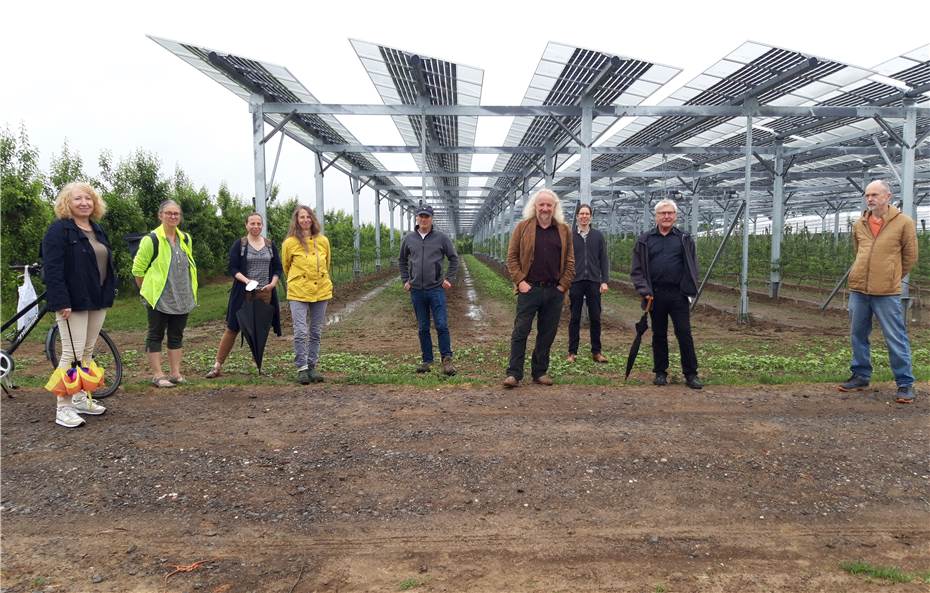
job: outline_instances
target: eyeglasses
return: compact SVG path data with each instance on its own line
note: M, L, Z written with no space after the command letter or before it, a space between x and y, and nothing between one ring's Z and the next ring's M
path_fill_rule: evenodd
M182 213L178 212L163 212L164 217L165 216L172 217L180 217Z

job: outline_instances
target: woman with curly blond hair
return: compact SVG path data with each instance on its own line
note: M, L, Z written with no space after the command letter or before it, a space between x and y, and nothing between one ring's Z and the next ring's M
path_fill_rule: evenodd
M57 220L50 225L43 239L42 252L48 308L55 311L61 342L60 368L67 369L76 359L84 366L88 366L108 309L112 306L115 298L116 274L109 239L98 223L107 210L105 204L93 187L85 182L71 182L61 189L54 206ZM55 423L71 429L85 423L80 414L99 415L106 411L105 407L97 403L83 390L70 397L58 395Z

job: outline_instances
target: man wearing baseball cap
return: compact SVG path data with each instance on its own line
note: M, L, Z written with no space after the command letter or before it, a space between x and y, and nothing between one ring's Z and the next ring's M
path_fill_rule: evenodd
M416 370L419 374L430 372L434 357L430 325L431 315L437 332L443 372L450 376L455 374L448 321L445 290L450 289L455 278L458 266L458 256L453 243L446 234L433 228L433 207L422 203L416 211L417 225L414 232L408 233L402 243L398 262L404 287L410 293L418 324L418 331L422 357L422 361ZM443 271L443 258L448 260L447 271Z

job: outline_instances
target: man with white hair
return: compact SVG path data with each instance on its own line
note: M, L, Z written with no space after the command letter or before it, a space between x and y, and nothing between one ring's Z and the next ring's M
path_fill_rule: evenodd
M681 356L681 365L687 387L694 389L702 389L703 385L698 378L698 364L690 326L690 297L696 296L698 284L698 270L695 243L691 235L676 228L677 206L673 200L663 198L654 207L656 225L652 230L642 233L634 246L631 276L635 289L644 299L644 308L651 306L651 316L653 337L652 344L655 377L654 384L660 386L668 384L668 318L671 317Z
M512 334L510 355L504 387L513 388L518 386L523 377L527 342L534 318L538 316L536 344L532 356L531 366L532 378L535 383L548 386L554 383L547 373L550 360L550 349L556 335L565 295L571 285L574 274L573 243L569 226L565 222L559 198L552 190L545 188L534 193L524 208L523 220L515 226L508 246L507 267L517 294L516 316Z
M869 386L872 373L869 336L871 332L873 315L877 318L888 350L891 369L897 386L896 403L907 404L914 402L914 378L912 370L910 347L901 299L903 277L907 275L917 261L918 251L915 222L890 204L892 197L891 185L882 180L876 180L868 184L865 191L867 209L852 227L852 235L855 258L848 277L852 356L851 377L838 387L841 392L859 390Z

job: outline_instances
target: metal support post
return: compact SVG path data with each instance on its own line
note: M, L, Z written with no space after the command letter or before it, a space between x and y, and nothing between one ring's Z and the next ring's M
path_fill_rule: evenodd
M695 241L697 240L700 229L700 213L699 208L700 200L697 192L693 192L691 200L691 211L690 218L691 234Z
M394 201L389 201L388 210L389 208L389 232L390 258L389 260L392 266L394 265L394 258L397 254L395 246L395 237L394 214L396 205Z
M353 245L354 256L353 269L353 278L358 279L361 275L360 250L360 211L359 206L360 180L355 177L350 177L350 185L353 196L353 228L354 232Z
M381 224L380 217L381 195L379 190L375 190L375 206L374 219L375 241L375 268L379 273L381 270Z
M250 110L252 114L254 175L255 197L254 209L267 221L267 200L265 170L265 158L264 145L262 141L264 136L263 99L260 95L252 95L250 102ZM267 234L267 223L263 235Z
M773 202L770 255L770 278L769 297L778 299L781 280L781 249L784 230L784 183L785 179L784 160L784 147L782 142L778 141L775 146Z
M645 232L650 230L652 226L654 221L654 217L650 211L650 200L647 193L644 193L643 201L644 199L643 212L642 231Z
M316 202L316 213L320 226L320 233L325 235L325 212L324 189L324 175L320 154L314 154L315 171L314 174Z
M550 140L545 143L545 162L544 166L545 170L545 187L551 188L553 184L553 180L555 165L555 155L554 153L555 147L553 142Z
M749 277L749 228L751 204L751 169L753 160L752 149L752 115L746 115L745 173L744 192L744 201L742 239L742 255L740 279L740 297L738 319L739 323L749 323L749 298L748 293Z
M904 105L907 109L903 129L902 164L901 187L902 211L911 218L916 220L916 206L914 202L915 164L916 132L916 125L917 117L915 109L916 102L912 99L906 99ZM905 314L905 324L909 320L911 301L909 294L909 282L910 274L903 278L902 287L902 302Z
M592 127L594 100L593 96L586 94L582 99L581 139L582 143L580 156L581 160L580 168L581 172L579 197L582 204L591 204L591 168L592 152L591 148L592 140Z

